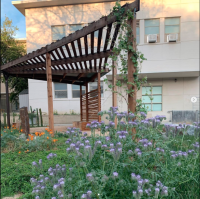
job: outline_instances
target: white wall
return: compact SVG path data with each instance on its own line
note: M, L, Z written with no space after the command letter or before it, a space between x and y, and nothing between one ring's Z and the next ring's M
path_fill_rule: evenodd
M137 13L137 17L140 21L140 43L138 46L138 50L142 52L147 60L142 65L141 73L178 72L199 71L199 1L197 0L145 0L141 0L141 10ZM173 43L169 44L164 41L164 22L166 17L180 17L180 41ZM155 18L160 18L160 43L148 44L144 42L144 19L152 19Z
M166 112L173 110L189 110L193 107L190 100L191 96L199 96L199 78L194 77L186 78L188 71L199 71L199 2L196 0L172 0L141 0L141 11L137 12L137 17L140 21L140 43L138 46L138 50L142 52L148 61L144 61L141 69L142 73L186 72L183 78L178 78L176 83L169 77L165 79L147 80L154 85L163 85L163 112L152 112L148 115L165 114L170 120L170 114ZM26 17L27 53L51 43L52 42L51 33L51 25L58 25L88 23L97 20L103 15L108 14L115 3L98 3L96 4L86 4L54 7L34 8L26 10ZM29 99L30 105L34 108L42 108L42 111L47 112L48 110L47 97L47 85L45 81L29 80ZM164 17L181 17L180 32L180 41L176 43L170 44L164 42ZM144 44L144 20L150 18L160 18L160 43L152 44ZM61 113L69 112L72 110L78 113L80 112L80 103L79 99L72 99L70 93L67 100L53 100L54 110L55 110ZM107 110L112 104L112 93L108 91L104 91L104 98L102 98L102 110ZM118 105L121 112L127 109L127 105L123 97L118 96ZM121 89L118 91L125 94L125 90ZM141 90L138 93L138 98L141 98ZM105 83L104 85L104 90L108 89ZM71 87L69 84L68 89L71 93ZM68 30L66 30L66 34L68 34Z

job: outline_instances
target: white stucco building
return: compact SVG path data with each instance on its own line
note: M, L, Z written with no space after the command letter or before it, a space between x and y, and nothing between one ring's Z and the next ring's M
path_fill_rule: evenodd
M150 108L149 116L154 116L158 114L166 115L169 122L171 119L171 111L198 110L199 101L192 103L191 98L195 97L199 100L199 0L140 0L140 10L137 14L137 34L138 50L142 52L147 61L144 61L141 67L140 77L147 76L149 82L152 86L152 90L150 94L154 99L151 101L145 94L149 87L142 87L137 94L137 98L142 98L144 103ZM26 26L27 52L31 52L67 35L80 28L102 17L102 15L107 15L116 3L108 0L101 1L99 0L39 0L25 0L23 1L14 1L13 4L26 18ZM53 102L54 110L59 113L80 112L79 89L76 85L70 85L53 83ZM41 108L46 113L48 109L47 96L47 84L45 81L33 80L29 80L29 105L35 108ZM112 94L108 89L106 84L102 80L102 109L106 111L112 104ZM124 100L118 96L118 106L121 111L126 110L127 106ZM157 43L147 43L147 36L150 34L157 34ZM167 42L167 34L177 34L177 42ZM93 82L88 88L92 90L97 85ZM109 74L101 79L106 78L111 79ZM132 1L122 1L123 4Z

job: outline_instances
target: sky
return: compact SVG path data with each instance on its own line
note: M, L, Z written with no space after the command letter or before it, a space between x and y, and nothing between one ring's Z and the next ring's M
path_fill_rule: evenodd
M12 5L12 1L18 1L16 0L1 0L1 24L5 19L5 15L11 20L12 20L14 26L17 26L19 30L16 33L16 38L26 38L26 31L25 18L24 14L23 16L19 10Z

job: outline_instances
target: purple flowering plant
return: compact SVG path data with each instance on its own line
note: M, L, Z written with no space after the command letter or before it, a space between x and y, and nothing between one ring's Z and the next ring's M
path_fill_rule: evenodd
M30 180L33 186L33 194L35 198L75 198L100 199L107 198L120 199L125 197L138 199L147 198L178 198L182 197L182 188L186 189L188 195L192 191L187 186L192 182L194 187L193 192L198 189L197 183L199 176L198 168L199 154L199 143L197 137L187 135L188 125L179 125L183 133L178 133L177 126L168 126L163 124L164 116L157 116L148 119L146 113L141 113L137 116L132 114L131 116L126 112L119 113L116 107L112 107L108 112L100 113L101 115L105 114L109 115L108 119L105 123L95 121L90 123L88 127L91 128L91 134L82 133L79 129L71 128L67 130L69 137L66 141L66 159L63 166L56 164L57 158L53 153L49 153L46 160L39 160L39 162L33 162L32 166L42 172L40 177ZM56 165L50 167L46 176L44 169L39 168L44 164L51 159ZM100 130L100 135L95 132L96 128ZM133 136L133 129L137 130ZM177 133L173 137L173 132ZM117 126L115 123L117 118ZM167 140L164 135L168 138Z

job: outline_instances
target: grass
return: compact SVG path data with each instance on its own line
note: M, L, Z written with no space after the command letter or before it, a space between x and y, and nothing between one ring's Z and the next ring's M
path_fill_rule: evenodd
M38 174L33 171L32 168L32 162L34 161L38 162L39 159L42 159L45 164L44 165L44 173L46 173L49 167L53 166L57 163L61 165L69 163L70 161L67 156L66 151L66 146L65 142L66 138L62 137L59 137L55 147L51 150L46 151L48 150L39 151L28 153L23 153L19 154L17 150L16 152L1 153L1 198L7 196L12 196L17 193L21 192L22 193L27 193L22 198L26 197L31 198L32 186L31 188L30 179L31 177L38 176ZM57 154L57 158L56 161L47 160L47 155L52 152Z

